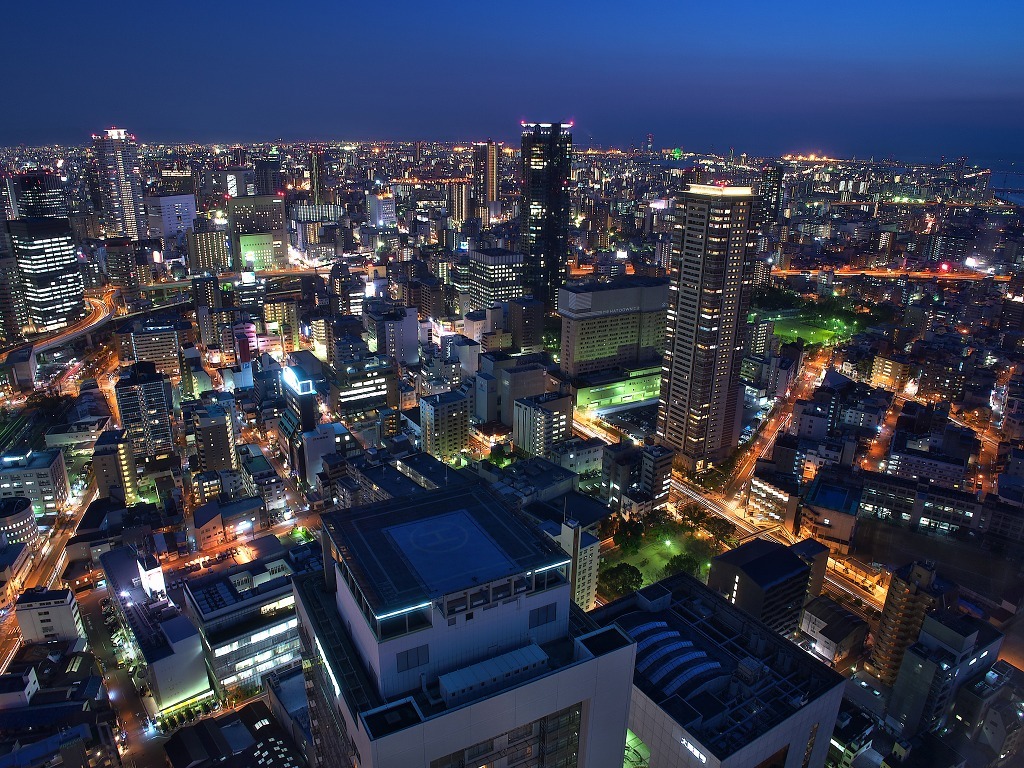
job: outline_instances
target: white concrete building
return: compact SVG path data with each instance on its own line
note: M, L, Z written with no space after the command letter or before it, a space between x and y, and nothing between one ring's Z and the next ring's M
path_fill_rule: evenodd
M190 194L145 196L144 203L147 219L148 236L166 241L171 240L192 230L197 215L195 195Z
M0 457L0 498L11 497L23 497L28 498L37 517L55 514L65 508L70 494L70 486L63 454L60 449L49 449L41 451L29 451L18 454L7 454Z
M471 765L552 765L618 768L622 763L634 647L617 627L597 628L572 603L566 554L510 511L486 488L475 486L430 492L324 516L325 573L293 579L305 663L310 664L312 729L321 766L374 768Z
M76 599L70 589L61 590L33 590L25 592L17 601L15 608L16 618L24 643L42 643L61 640L87 639Z
M162 569L153 556L139 554L133 547L123 546L100 555L100 563L128 644L128 653L139 661L141 674L150 688L155 709L166 714L202 701L213 695L207 672L200 635L197 629L167 598Z

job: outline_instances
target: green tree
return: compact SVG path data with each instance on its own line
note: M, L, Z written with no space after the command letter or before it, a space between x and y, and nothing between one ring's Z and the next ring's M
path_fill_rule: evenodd
M680 515L683 520L695 530L704 528L711 517L711 512L705 507L698 503L693 503L681 510Z
M667 562L660 577L665 578L680 573L686 573L693 576L698 573L701 563L697 558L690 554L686 553L682 553L674 556Z
M620 522L619 527L613 537L614 542L621 550L625 555L634 554L640 549L642 541L643 531L643 527L642 523L624 520Z
M627 563L620 563L616 565L606 569L599 574L599 582L604 593L614 597L621 596L637 591L642 585L643 579L642 572L634 566Z
M711 543L704 539L693 538L688 540L686 544L686 552L702 563L708 563L715 556L715 551Z
M707 521L704 528L717 545L721 546L730 536L734 535L735 529L734 525L721 517L715 517Z

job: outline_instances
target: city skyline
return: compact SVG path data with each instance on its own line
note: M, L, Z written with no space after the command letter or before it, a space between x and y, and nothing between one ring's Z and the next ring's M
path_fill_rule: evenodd
M519 120L576 120L576 144L628 147L652 132L659 146L728 153L730 146L757 156L816 151L834 156L889 157L920 161L963 155L1002 171L1024 160L1012 128L1024 114L1024 84L1012 32L1024 23L1024 9L1006 4L993 15L969 14L951 2L939 2L923 14L913 8L869 3L855 19L804 2L772 9L745 2L728 8L638 8L624 15L608 3L547 9L539 25L529 3L517 9L454 7L445 12L383 27L373 8L346 8L343 15L327 3L306 10L326 23L301 26L300 44L283 45L256 77L249 57L229 55L214 24L190 24L186 43L193 55L177 57L172 67L121 67L118 88L91 90L70 75L89 52L81 40L104 40L103 20L73 6L57 17L42 18L38 5L5 9L11 28L44 29L50 55L39 57L35 35L16 35L0 58L11 72L34 60L33 77L13 78L6 99L20 108L8 111L0 131L0 145L83 142L97 125L128 125L142 141L246 142L285 139L514 140ZM128 61L149 62L153 37L164 27L152 11L115 3L120 54ZM269 5L258 4L232 16L233 32L243 40L263 40L274 21ZM491 32L479 55L432 78L429 62L456 59L475 29ZM246 105L272 95L277 108L263 111L258 122L242 118ZM363 93L358 100L317 97L349 86ZM181 82L192 83L185 102L176 104L170 96ZM399 1L390 17L401 21L414 7ZM444 92L453 108L439 109L438 92ZM367 67L373 70L372 88L363 87ZM695 69L702 74L698 84L688 78ZM375 27L381 35L353 34Z

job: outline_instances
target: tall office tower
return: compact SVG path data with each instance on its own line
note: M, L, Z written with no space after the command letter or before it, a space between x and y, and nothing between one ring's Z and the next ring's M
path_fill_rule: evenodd
M231 148L232 165L239 167L246 166L248 158L246 149L241 146L236 146Z
M498 178L500 145L489 139L488 142L473 144L473 189L472 194L474 210L473 215L481 219L484 227L490 223L491 204L498 200Z
M63 328L85 316L84 281L77 262L77 255L72 240L68 219L33 218L10 221L8 225L13 252L22 281L24 303L28 325L38 332Z
M259 271L279 268L285 265L287 258L287 240L284 198L273 195L231 198L228 202L228 229L231 257L236 271Z
M67 218L69 214L68 200L59 174L39 169L13 175L7 179L8 195L13 218Z
M93 150L104 234L108 237L122 235L138 241L144 234L145 223L142 200L142 181L138 148L135 137L122 129L112 128L99 135L93 135Z
M127 504L131 505L138 500L137 472L131 442L125 430L112 430L103 431L95 444L92 458L93 472L97 485L98 498L110 498L112 493L119 493Z
M390 192L366 193L367 224L378 229L390 229L397 226L397 215L395 198Z
M229 470L238 468L238 457L235 448L236 438L232 414L219 405L211 404L193 411L193 428L199 472Z
M525 297L511 300L509 304L509 330L512 335L513 348L520 352L529 354L543 351L544 309L543 302L535 298Z
M164 194L144 197L144 207L146 211L148 237L160 239L165 250L178 237L193 229L197 213L195 196L190 194L182 194L168 195Z
M114 390L122 427L128 434L131 441L133 456L147 458L171 452L173 446L173 436L171 423L172 397L170 381L166 375L158 373L153 363L141 362L133 365L115 385Z
M324 146L311 145L309 149L309 166L311 199L314 205L319 205L327 203L327 194L326 179L327 173Z
M606 283L591 281L562 287L559 292L558 311L562 322L560 363L562 372L568 377L574 378L617 369L629 368L660 361L664 353L669 290L667 280L635 276L618 278Z
M673 248L668 307L666 345L659 403L657 433L661 443L678 451L688 471L701 471L724 459L737 447L742 407L739 376L751 290L751 276L754 248L750 214L754 199L750 188L692 185L680 197L672 222Z
M208 229L200 231L191 231L187 233L187 247L190 272L209 272L213 274L218 274L229 270L231 264L228 246L228 237L225 231Z
M523 254L499 248L482 248L469 251L469 287L470 303L473 310L486 309L523 296Z
M520 248L525 257L527 290L532 291L533 296L544 301L549 311L556 309L559 288L564 284L568 271L569 244L568 239L571 208L568 186L571 172L572 124L552 123L522 123L522 191L520 203Z
M23 338L24 330L28 320L21 275L17 261L11 253L3 249L0 242L0 343L11 344ZM6 222L0 221L0 240L7 239Z
M926 615L935 610L956 607L959 595L958 586L939 576L932 562L911 562L893 573L883 608L871 657L870 667L878 679L888 687L894 684L907 649L916 642Z
M324 574L296 575L293 581L317 768L379 768L489 766L618 768L622 763L636 646L616 627L598 628L572 603L571 560L553 541L506 508L494 491L472 483L323 515Z
M279 194L285 190L284 174L282 170L282 160L279 152L275 149L270 152L266 158L257 159L254 163L255 171L254 176L257 195L263 196Z
M463 449L467 447L469 439L469 400L462 392L451 391L420 398L422 443L424 452L441 459L449 459L460 454Z
M455 229L460 229L462 225L470 216L470 205L469 184L463 181L456 181L446 184L446 190L447 195L446 203L448 215Z
M763 226L770 226L777 223L781 220L784 200L783 191L784 168L781 164L773 163L766 165L763 169L759 189L759 193L763 222Z

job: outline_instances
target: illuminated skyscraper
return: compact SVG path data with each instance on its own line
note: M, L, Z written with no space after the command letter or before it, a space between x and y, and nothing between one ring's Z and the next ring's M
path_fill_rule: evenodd
M142 195L142 183L138 148L135 137L122 129L112 128L99 135L93 135L93 150L104 231L107 237L123 235L137 241L144 234L145 224Z
M68 219L31 218L15 220L8 223L13 250L21 280L28 323L37 331L48 331L62 328L82 318L85 313L83 277L77 263L76 251L72 241Z
M520 249L525 257L527 290L532 290L535 297L544 301L550 311L555 308L559 289L565 281L568 268L570 204L568 187L571 169L571 152L572 148L571 123L524 123L522 125L522 187L520 225Z
M459 229L469 216L470 199L469 192L469 185L464 181L453 181L446 185L448 214L454 227Z
M754 247L750 216L754 199L751 188L692 185L681 195L671 219L673 237L667 324L667 346L663 367L657 429L660 442L679 451L689 471L700 471L726 458L737 447L742 409L739 375L744 343L744 329L749 308Z
M67 198L60 178L57 174L40 169L14 175L7 180L9 200L13 218L65 218L69 215Z
M327 177L325 150L323 146L311 145L309 149L309 166L311 199L315 206L327 203L326 175Z
M784 167L778 164L768 164L762 171L759 193L763 218L765 226L770 226L778 222L782 218L783 202L783 189Z
M473 185L474 215L481 218L485 226L490 223L490 204L498 200L498 174L500 146L491 140L484 143L473 144Z

